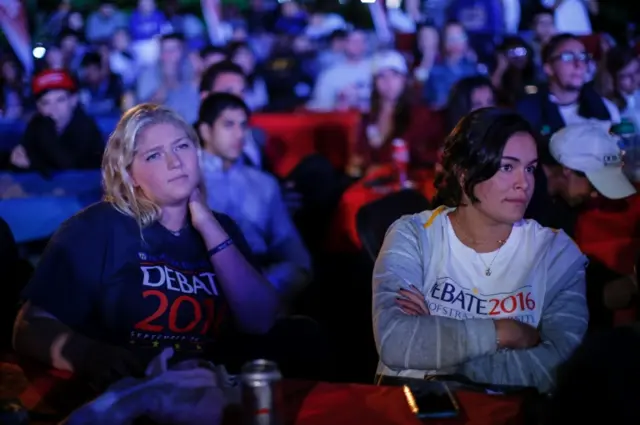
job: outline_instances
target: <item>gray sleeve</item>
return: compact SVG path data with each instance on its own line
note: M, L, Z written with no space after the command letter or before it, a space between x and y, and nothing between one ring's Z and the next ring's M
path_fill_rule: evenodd
M588 313L585 294L585 270L573 267L560 285L561 289L554 294L548 294L549 298L553 297L542 313L539 329L542 342L534 348L523 350L507 350L472 360L461 366L459 372L476 382L489 383L500 385L533 386L544 392L550 390L554 386L556 368L571 355L575 348L580 344L588 326Z
M396 303L397 291L412 285L424 291L423 277L429 265L425 263L427 257L423 251L428 248L421 243L420 237L425 231L413 216L401 218L392 225L386 235L383 246L375 264L373 279L373 321L375 342L382 362L391 369L437 370L458 365L478 357L494 353L496 349L496 334L494 322L490 320L479 319L461 320L436 316L410 316L403 313Z

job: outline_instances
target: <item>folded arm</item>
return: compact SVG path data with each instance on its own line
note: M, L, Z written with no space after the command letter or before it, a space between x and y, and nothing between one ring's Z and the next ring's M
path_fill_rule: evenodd
M573 267L562 289L556 294L543 311L539 327L541 343L534 348L523 350L508 350L471 360L460 366L459 372L477 382L507 385L536 387L542 391L547 391L554 385L556 368L569 357L575 348L580 344L588 326L588 314L585 293L585 271Z
M494 353L496 349L496 333L493 321L480 319L460 320L435 316L410 316L404 313L396 303L397 293L401 288L409 289L410 284L422 289L425 269L429 267L423 251L429 248L420 242L421 225L412 217L405 217L397 221L389 230L374 268L373 285L373 321L375 341L382 363L392 369L437 370L461 364L474 358Z

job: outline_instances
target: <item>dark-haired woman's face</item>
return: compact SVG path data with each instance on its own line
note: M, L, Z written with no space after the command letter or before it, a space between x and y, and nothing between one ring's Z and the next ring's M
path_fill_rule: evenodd
M534 172L537 165L537 150L534 138L529 133L517 133L510 137L505 146L498 172L490 179L476 185L475 190L475 196L480 200L474 206L490 219L500 223L513 223L523 218L526 209L533 193L535 183Z
M478 87L472 90L470 98L471 108L470 113L478 109L486 107L491 107L495 106L495 101L493 91L491 87L487 86Z

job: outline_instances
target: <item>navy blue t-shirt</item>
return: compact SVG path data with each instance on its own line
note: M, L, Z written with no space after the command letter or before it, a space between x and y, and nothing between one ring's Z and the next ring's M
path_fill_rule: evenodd
M197 230L190 225L175 234L156 222L141 232L135 220L119 212L109 203L101 202L87 208L65 222L54 235L46 249L31 281L23 292L23 298L45 310L76 331L93 339L129 348L149 358L156 354L162 347L173 346L177 356L198 356L210 351L212 345L231 325L231 314L226 303L222 289L207 255L207 249ZM253 263L250 250L237 225L227 215L215 214L219 222L248 260Z

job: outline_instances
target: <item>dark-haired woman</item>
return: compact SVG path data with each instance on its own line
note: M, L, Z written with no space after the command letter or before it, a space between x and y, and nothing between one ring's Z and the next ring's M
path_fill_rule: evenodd
M587 328L588 316L585 295L585 258L574 243L562 232L553 231L523 217L534 188L534 173L537 163L535 133L527 122L517 114L493 108L482 108L466 116L445 141L444 172L439 190L447 206L401 218L389 229L375 266L373 280L373 319L376 342L380 357L379 374L421 377L426 375L459 374L475 382L504 385L533 386L545 392L553 386L555 368L566 359L580 342Z

